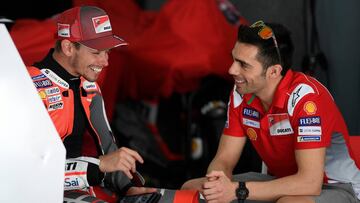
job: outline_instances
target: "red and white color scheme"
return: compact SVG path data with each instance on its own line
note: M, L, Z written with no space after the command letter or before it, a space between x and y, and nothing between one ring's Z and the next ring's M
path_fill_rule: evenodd
M360 197L360 178L359 163L355 163L354 154L349 143L349 136L346 125L343 118L332 97L326 88L313 78L300 73L289 70L280 83L274 95L273 102L268 111L269 112L265 112L260 101L255 95L249 94L241 95L237 93L235 87L230 97L228 109L228 118L223 133L228 136L235 136L240 137L247 136L268 168L269 173L277 177L283 177L297 173L297 165L293 151L300 149L308 149L326 147L325 180L330 183L336 182L347 183L351 183L358 197Z
M112 29L110 23L109 17L106 15L102 16L92 18L94 28L96 33L100 33L108 31L111 31Z
M113 35L109 17L104 10L97 7L89 6L83 6L81 7L75 7L64 12L57 18L57 39L67 39L73 42L78 42L86 46L96 50L105 50L114 48L120 46L127 45L127 42L115 35Z

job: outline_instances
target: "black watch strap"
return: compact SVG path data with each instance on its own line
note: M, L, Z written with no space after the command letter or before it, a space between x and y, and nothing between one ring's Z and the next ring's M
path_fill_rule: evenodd
M239 184L239 186L236 190L236 195L239 203L244 203L244 199L245 201L246 199L247 198L249 194L249 190L246 187L246 186L245 182L240 181Z

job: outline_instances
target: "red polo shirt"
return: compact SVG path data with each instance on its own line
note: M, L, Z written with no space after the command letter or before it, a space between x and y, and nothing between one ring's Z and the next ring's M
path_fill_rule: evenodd
M346 142L349 140L347 128L342 116L332 97L326 88L315 79L304 74L289 70L280 83L275 93L272 104L267 112L265 112L259 99L255 95L249 94L241 95L236 92L235 87L230 99L228 109L228 119L223 134L238 137L247 136L268 168L269 173L277 177L281 177L291 175L297 173L297 165L294 151L298 149L305 149L327 147L331 144L332 135L335 133L340 134ZM347 150L347 144L344 144L345 148L340 150Z

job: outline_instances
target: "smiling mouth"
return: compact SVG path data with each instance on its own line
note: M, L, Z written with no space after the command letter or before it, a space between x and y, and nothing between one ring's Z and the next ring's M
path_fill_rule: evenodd
M95 66L91 66L90 69L94 71L95 73L99 73L103 70L101 69L103 68Z
M246 81L242 79L235 79L235 83L238 84L244 84Z

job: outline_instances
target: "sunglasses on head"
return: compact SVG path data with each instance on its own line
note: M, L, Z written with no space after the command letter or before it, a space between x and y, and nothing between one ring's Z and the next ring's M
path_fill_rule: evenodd
M280 65L282 61L281 58L280 51L278 45L275 35L272 29L268 26L261 20L259 20L251 25L250 28L260 28L258 32L258 36L263 39L266 40L272 38L274 45L276 49Z

